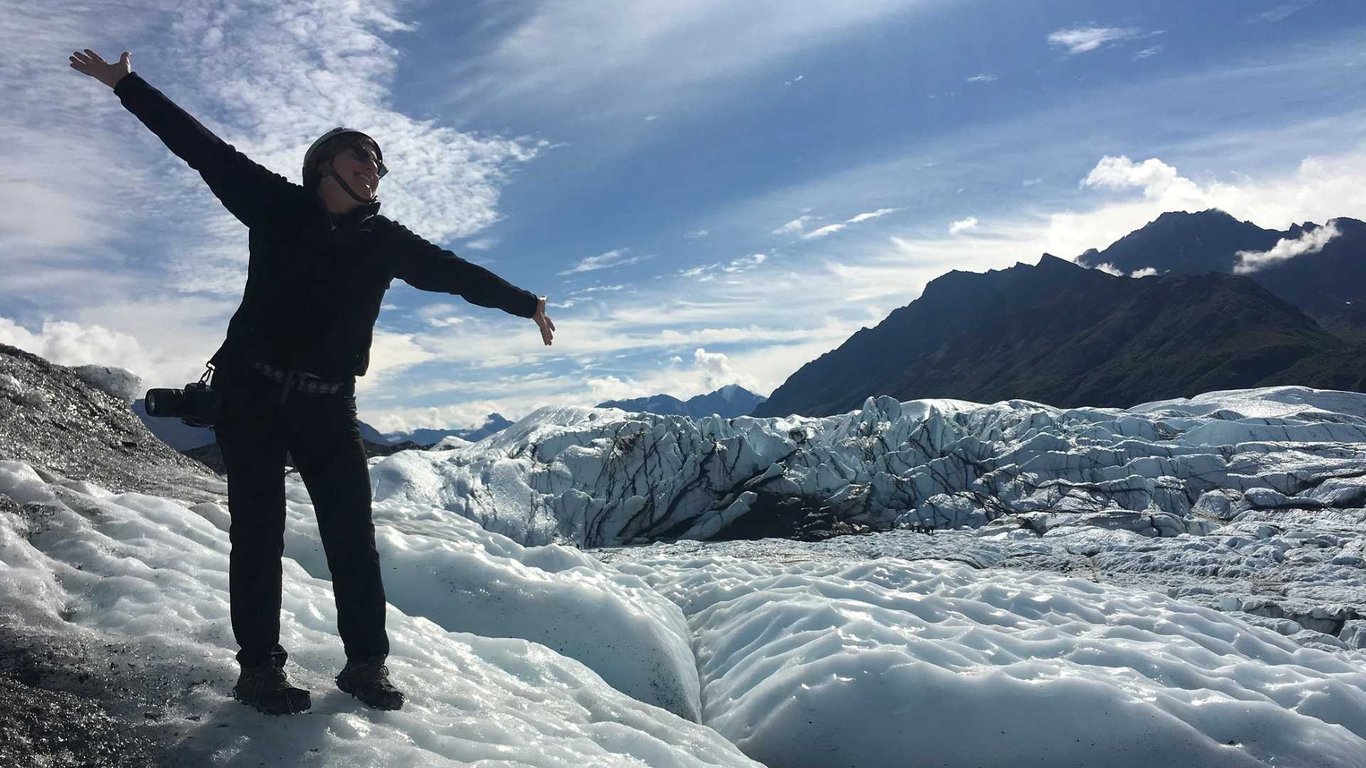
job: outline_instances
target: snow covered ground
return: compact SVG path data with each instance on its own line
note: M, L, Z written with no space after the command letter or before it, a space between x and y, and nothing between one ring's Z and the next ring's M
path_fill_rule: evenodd
M540 412L486 441L438 453L407 452L373 462L378 538L390 601L391 667L411 702L397 714L368 711L329 685L342 660L326 569L306 493L291 476L283 632L294 677L315 692L313 712L295 718L265 718L227 699L235 671L227 615L226 506L127 493L40 473L21 461L0 462L0 611L33 635L84 643L157 682L140 695L180 754L203 764L572 766L576 765L963 766L1038 765L1366 766L1365 512L1366 396L1281 387L1113 410L1057 410L1027 403L875 402L861 413L823 419L691 421L587 409ZM781 492L843 521L878 527L937 524L933 535L904 529L818 541L682 541L584 551L562 544L621 544L661 535L718 531Z

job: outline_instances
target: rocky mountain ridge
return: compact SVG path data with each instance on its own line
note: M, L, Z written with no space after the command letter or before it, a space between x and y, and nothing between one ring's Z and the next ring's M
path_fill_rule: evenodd
M1349 341L1366 342L1366 222L1341 216L1322 225L1312 222L1293 225L1285 231L1266 229L1216 209L1194 212L1168 212L1102 250L1091 249L1077 257L1077 264L1089 267L1108 265L1127 275L1144 269L1163 274L1202 274L1208 272L1246 274L1273 294L1299 308L1325 328ZM1271 253L1273 257L1259 259L1258 255Z
M1136 278L1119 277L1045 254L1037 265L1022 264L982 274L952 271L930 282L919 299L894 311L877 327L862 329L834 350L803 366L754 411L754 416L827 415L852 410L870 396L885 395L901 400L943 397L985 402L1020 398L1062 407L1081 405L1117 407L1216 390L1291 384L1346 390L1366 389L1366 349L1329 333L1293 305L1276 297L1249 277L1214 273Z
M713 415L729 418L750 414L754 408L766 399L736 384L730 384L709 393L695 396L685 401L666 394L660 394L638 398L605 401L595 406L601 408L618 408L629 412L646 413L661 415L684 415L695 419Z

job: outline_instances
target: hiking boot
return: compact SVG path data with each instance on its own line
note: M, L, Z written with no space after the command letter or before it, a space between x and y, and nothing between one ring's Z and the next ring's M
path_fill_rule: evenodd
M399 710L404 704L404 694L391 683L387 668L383 663L383 656L361 661L349 661L335 680L339 689L350 694L372 708L384 710Z
M271 662L243 666L238 680L233 690L234 699L250 706L265 714L273 715L294 714L308 710L311 705L310 692L290 685L284 671Z

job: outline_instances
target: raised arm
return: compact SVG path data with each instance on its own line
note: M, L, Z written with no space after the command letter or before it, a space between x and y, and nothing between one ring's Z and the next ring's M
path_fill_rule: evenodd
M532 319L537 325L545 345L552 345L555 326L545 311L546 299L514 286L484 267L468 262L450 251L433 244L399 224L394 224L394 232L387 245L396 251L398 258L397 276L416 288L458 295L476 305L500 309L511 314Z
M233 215L249 227L263 223L286 195L295 194L295 185L251 160L221 139L131 70L131 53L124 51L117 63L108 63L92 49L71 54L70 67L110 87L120 99L122 104L158 136L169 149L200 174L215 195Z

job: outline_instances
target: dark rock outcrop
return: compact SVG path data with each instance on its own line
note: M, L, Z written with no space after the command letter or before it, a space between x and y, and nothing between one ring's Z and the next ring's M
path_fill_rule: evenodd
M88 384L72 370L11 346L0 345L0 459L24 461L39 471L64 477L83 479L114 491L137 491L194 501L221 498L225 490L221 481L153 436L124 401Z

